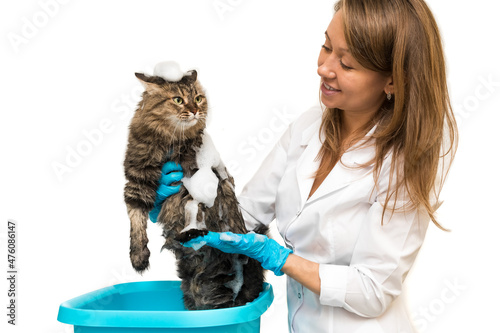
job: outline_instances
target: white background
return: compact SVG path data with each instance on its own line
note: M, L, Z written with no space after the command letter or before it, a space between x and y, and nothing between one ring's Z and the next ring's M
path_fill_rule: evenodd
M176 279L174 263L170 254L159 252L162 242L160 228L150 223L151 269L141 277L128 264L129 226L123 199L124 176L122 164L127 141L127 127L141 89L133 72L150 71L158 61L177 60L184 69L196 68L210 100L211 118L208 128L226 164L230 165L239 190L254 172L287 123L318 101L317 57L332 13L333 1L238 0L144 1L84 1L26 0L14 2L1 1L0 9L2 60L0 142L1 147L0 176L0 267L7 273L7 220L16 219L18 231L18 293L17 326L7 325L7 280L2 277L0 285L0 327L11 332L72 332L71 326L56 322L59 303L104 286L130 281ZM483 332L496 330L499 296L497 266L500 243L498 152L498 128L500 121L499 5L490 0L456 1L428 0L442 31L448 65L451 98L460 124L460 148L443 195L445 202L439 212L440 222L454 231L447 233L430 226L426 241L407 283L410 297L408 306L422 332ZM268 275L275 291L275 302L262 318L262 332L287 333L284 279Z

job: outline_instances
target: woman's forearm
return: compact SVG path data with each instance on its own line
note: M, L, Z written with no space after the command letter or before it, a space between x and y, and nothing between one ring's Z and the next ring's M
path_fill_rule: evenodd
M321 288L321 282L319 276L319 264L308 260L294 254L290 254L287 259L281 270L281 271L301 284L308 289L315 293L319 295Z

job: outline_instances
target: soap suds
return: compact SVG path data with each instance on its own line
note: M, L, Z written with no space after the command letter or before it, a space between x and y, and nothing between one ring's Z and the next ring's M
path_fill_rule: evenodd
M226 283L225 284L226 287L232 289L234 294L233 297L233 301L235 300L239 293L244 282L243 271L243 264L241 260L240 260L235 256L233 259L233 266L235 270L234 279Z
M191 229L198 229L197 222L198 206L199 202L195 200L189 200L185 205L185 217L187 224L187 226L180 232L184 232Z
M178 63L174 61L164 61L166 62L161 62L156 65L154 69L154 75L161 77L167 81L172 82L177 82L181 80L183 76L188 74L182 71Z
M241 236L237 235L238 234L228 233L221 233L220 236L220 240L224 241L228 241L237 242L241 240Z
M203 135L203 142L200 148L197 152L197 165L199 169L191 178L185 177L182 180L183 184L194 199L204 204L208 207L212 207L216 199L219 180L211 168L217 169L222 179L226 179L228 176L225 170L225 167L221 160L220 156L216 149L210 136L206 132Z

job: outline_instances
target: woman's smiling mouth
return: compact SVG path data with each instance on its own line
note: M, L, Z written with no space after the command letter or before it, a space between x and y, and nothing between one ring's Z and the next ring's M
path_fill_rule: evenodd
M321 90L325 95L330 96L335 94L341 92L341 90L337 89L334 88L324 82L323 82L321 86Z

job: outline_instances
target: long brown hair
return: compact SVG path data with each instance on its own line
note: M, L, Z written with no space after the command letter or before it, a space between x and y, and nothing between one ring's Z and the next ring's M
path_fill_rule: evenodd
M444 55L439 30L432 13L423 0L339 0L334 7L336 12L342 9L345 37L349 49L353 57L364 67L371 70L393 76L394 96L390 101L385 101L371 122L362 130L366 133L369 128L377 124L373 137L375 141L374 173L375 185L378 181L384 157L389 153L393 155L391 165L388 197L384 204L384 214L389 202L393 202L392 211L396 211L396 200L407 194L410 200L403 208L408 210L423 206L433 222L440 228L445 230L438 222L435 215L437 206L432 203L437 199L450 164L454 157L458 140L458 132L448 93ZM342 154L340 130L342 125L339 109L326 109L323 115L321 130L326 138L318 156L322 162L316 175L327 174ZM445 155L449 155L448 163L443 163Z

